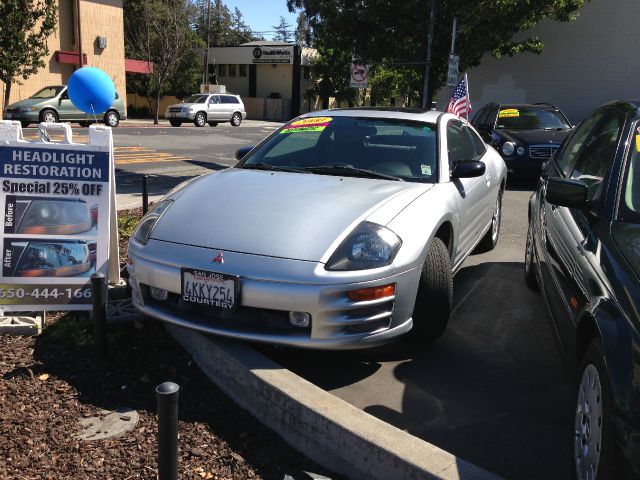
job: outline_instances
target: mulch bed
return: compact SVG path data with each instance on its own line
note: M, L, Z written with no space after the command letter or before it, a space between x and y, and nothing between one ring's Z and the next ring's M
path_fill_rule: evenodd
M180 384L179 405L179 477L192 479L283 479L286 473L296 479L310 477L300 472L309 471L336 478L333 474L314 463L289 446L277 435L235 404L211 383L186 353L166 332L158 321L109 324L109 360L104 366L95 360L90 322L85 315L60 314L47 315L47 324L42 335L35 337L0 335L0 479L112 479L157 478L157 427L155 387L166 380ZM76 438L81 430L79 418L103 414L124 407L138 411L140 420L134 429L117 438L88 441Z

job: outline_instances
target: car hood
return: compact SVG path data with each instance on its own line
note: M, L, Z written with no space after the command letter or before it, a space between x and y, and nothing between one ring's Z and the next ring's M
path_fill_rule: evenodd
M229 169L200 178L176 194L174 203L163 215L153 230L150 238L215 249L307 261L325 261L337 246L361 221L368 219L384 225L416 198L429 189L433 185L395 181L296 173L259 171L246 169Z
M548 144L560 144L571 131L571 129L555 130L514 130L500 129L496 131L507 139L523 145Z
M11 104L7 106L7 108L12 109L23 107L32 106L36 106L47 101L53 99L34 99L28 98Z

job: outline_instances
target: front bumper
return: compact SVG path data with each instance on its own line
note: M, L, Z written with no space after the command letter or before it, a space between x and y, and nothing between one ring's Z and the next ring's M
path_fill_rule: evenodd
M167 110L165 113L164 118L170 120L193 121L195 117L195 112L190 111L188 112L171 112Z
M210 263L217 251L203 248L172 244L152 240L146 247L131 241L129 248L130 265L129 269L134 305L141 313L166 322L208 333L249 341L317 349L353 349L370 347L387 342L411 329L413 308L421 269L417 267L396 273L392 267L380 269L380 274L362 281L351 273L348 281L322 278L324 266L318 263L274 258L224 251L224 264ZM181 267L197 268L240 276L240 290L236 310L232 312L218 310L205 306L188 304L181 299ZM346 291L382 285L396 283L396 292L394 296L368 301L353 301L347 297ZM311 315L310 327L298 327L288 324L289 312L305 312ZM150 286L169 291L168 299L163 301L154 300L150 295ZM196 260L206 258L206 263Z
M527 177L539 177L542 172L542 168L546 160L542 159L535 159L528 157L503 157L508 170L509 175Z
M5 120L17 120L22 122L26 122L33 123L39 122L39 111L17 112L12 112L10 113L5 110L4 115Z

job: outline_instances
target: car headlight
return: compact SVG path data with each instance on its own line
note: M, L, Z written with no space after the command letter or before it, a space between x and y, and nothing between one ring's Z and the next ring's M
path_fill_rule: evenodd
M20 106L19 111L23 113L34 111L37 111L37 108L33 106L29 107L21 107Z
M381 267L391 264L400 248L402 241L395 233L383 226L369 222L363 222L343 241L333 254L325 266L326 270L342 271L361 270Z
M523 156L525 153L525 148L521 146L519 146L516 151L518 155Z
M68 199L55 199L49 198L28 200L18 198L16 202L16 217L20 219L16 227L15 233L22 234L69 235L82 233L90 230L97 221L97 211L96 214L96 222L93 221L92 214L85 201L81 199L76 200Z
M146 245L151 235L153 229L155 225L164 212L168 209L173 202L172 198L167 200L163 200L157 203L152 210L145 215L137 227L133 237L136 241L144 245Z
M189 112L191 109L191 107L183 107L182 110L184 112Z
M503 144L502 148L502 152L506 155L508 156L513 154L515 150L515 146L513 142L508 141Z

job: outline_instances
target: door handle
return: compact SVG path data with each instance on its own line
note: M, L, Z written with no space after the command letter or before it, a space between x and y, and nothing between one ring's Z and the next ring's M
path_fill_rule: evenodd
M490 186L490 175L486 175L485 178L487 187L488 186Z

